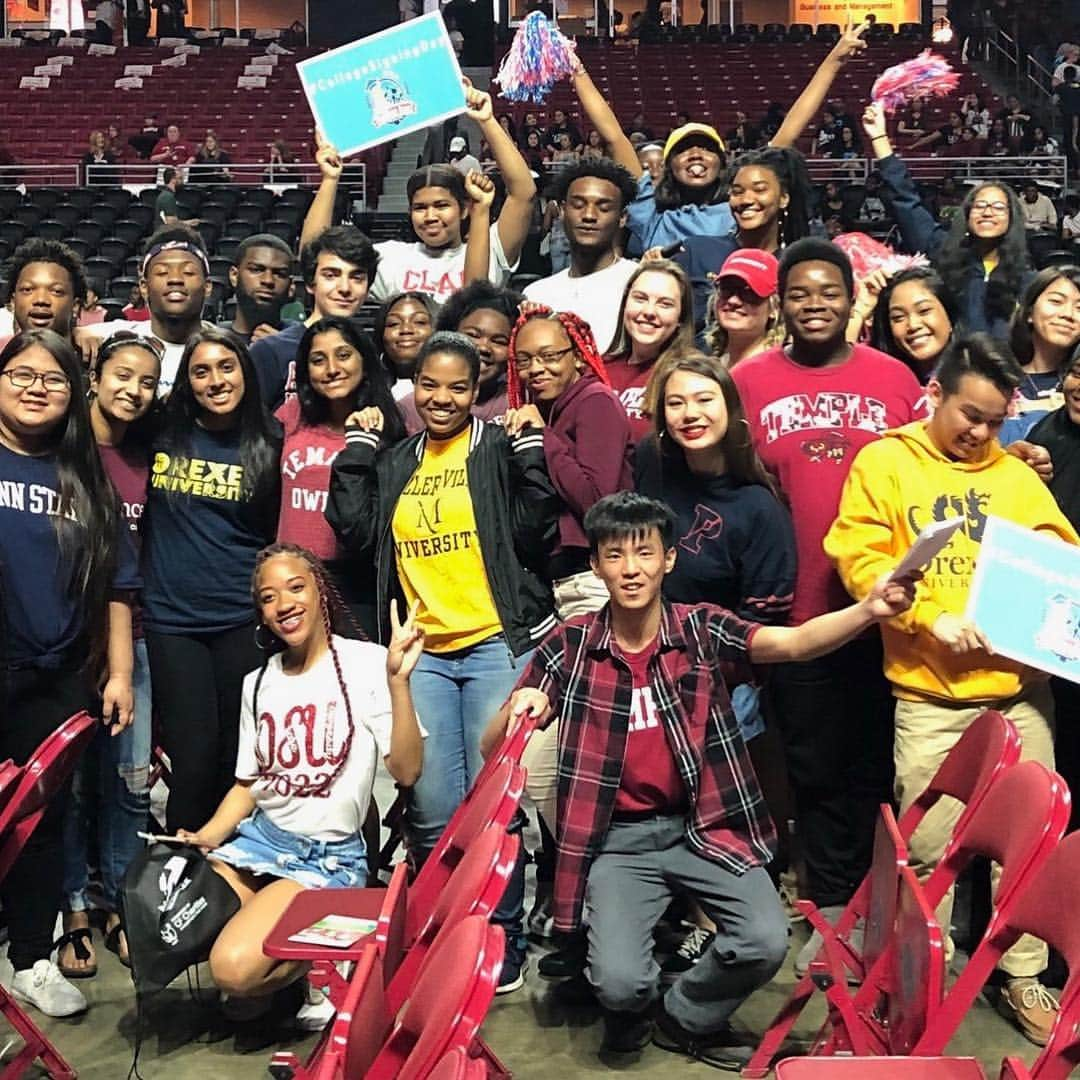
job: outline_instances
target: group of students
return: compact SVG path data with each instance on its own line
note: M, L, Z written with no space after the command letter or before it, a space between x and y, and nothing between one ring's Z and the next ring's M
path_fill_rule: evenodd
M1080 269L1030 270L1016 194L996 181L974 187L949 232L929 215L874 105L862 119L906 244L931 256L931 266L858 282L841 247L808 235L809 180L793 143L862 39L848 30L765 147L722 167L723 139L709 126L690 123L669 136L655 182L582 66L572 76L582 107L612 155L570 166L558 181L570 266L517 292L507 287L527 236L536 186L485 92L467 89L469 111L494 153L506 193L498 214L491 179L435 165L407 181L415 240L377 243L332 217L343 162L333 146L318 147L322 183L304 225L299 260L312 311L304 323L279 324L295 259L277 237L253 236L236 253L237 316L227 328L202 324L210 264L197 232L169 225L149 239L139 275L150 321L74 327L87 285L79 259L61 244L32 239L14 253L5 274L15 333L0 351L0 575L5 683L0 755L21 763L66 716L89 705L106 721L66 797L57 799L1 887L16 997L55 1017L87 1008L74 980L96 971L85 879L92 821L104 891L106 946L129 961L117 898L148 814L152 710L170 766L167 829L204 849L243 902L210 957L241 1047L262 1046L286 1016L317 1029L333 1009L300 981L304 966L265 958L261 940L299 888L363 884L373 853L371 791L379 757L408 795L405 829L410 860L420 866L506 727L530 711L539 723L524 758L547 849L538 855L536 901L526 920L524 857L495 916L507 933L500 991L524 984L527 930L561 945L540 964L602 1004L605 1051L634 1052L646 1042L729 1069L749 1056L728 1019L781 966L789 924L771 877L791 859L784 789L793 797L806 896L834 919L866 872L879 802L910 803L976 713L993 704L1020 727L1026 756L1054 763L1055 717L1076 695L999 656L961 612L989 513L1079 544ZM1046 1041L1057 1004L1040 982L1046 947L1025 938L1004 957L1000 1007L1033 1041ZM922 526L961 511L966 523L919 581L888 578ZM674 895L687 899L694 930L661 972L652 934ZM917 833L911 854L926 868L940 856L952 820L941 810ZM382 305L371 337L353 319L369 297ZM811 938L794 961L804 971L820 943ZM1060 756L1078 758L1063 729Z

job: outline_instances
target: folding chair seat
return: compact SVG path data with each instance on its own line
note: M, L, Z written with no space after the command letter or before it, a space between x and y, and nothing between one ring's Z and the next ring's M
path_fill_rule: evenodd
M996 783L1019 761L1020 739L1015 727L999 712L988 710L974 720L946 757L925 790L897 822L900 838L906 844L927 813L942 797L949 796L965 805L954 831L961 832ZM815 985L809 971L798 982L789 999L773 1019L750 1063L743 1072L743 1076L762 1078L767 1075L771 1062L814 992ZM831 932L842 942L848 943L852 929L868 914L871 886L869 875L860 885ZM864 965L864 978L872 965Z
M4 879L44 814L51 800L66 781L95 732L98 721L84 711L71 717L45 738L25 766L14 771L11 762L5 762L0 768L0 882ZM4 988L0 985L0 1011L25 1044L0 1073L3 1080L16 1080L39 1058L53 1080L74 1080L75 1074L53 1046Z
M842 1080L849 1078L853 1080L987 1080L979 1063L974 1058L854 1057L834 1057L830 1058L789 1058L777 1063L775 1074L776 1080Z

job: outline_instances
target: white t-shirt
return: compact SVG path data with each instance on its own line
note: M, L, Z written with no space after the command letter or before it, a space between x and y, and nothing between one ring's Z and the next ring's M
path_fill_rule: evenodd
M544 304L557 311L569 311L588 321L601 354L609 352L616 334L620 306L627 282L639 265L633 260L619 258L610 266L582 277L571 277L569 269L531 283L524 290L525 299Z
M281 654L271 656L259 685L256 722L254 697L258 671L247 674L243 685L236 776L238 780L255 780L250 789L257 806L279 828L320 841L344 840L359 834L369 806L378 760L389 752L392 722L390 697L386 672L386 649L373 643L333 636L348 694L355 729L348 761L326 794L303 794L303 790L316 785L335 769L348 734L347 713L330 651L309 671L291 676L282 671Z
M386 241L374 245L380 256L375 280L370 289L370 298L380 303L397 292L416 291L428 294L441 305L455 292L463 288L466 245L437 250L428 248L420 242ZM490 226L490 253L488 278L493 284L501 286L516 268L517 263L510 265L503 250L496 223Z

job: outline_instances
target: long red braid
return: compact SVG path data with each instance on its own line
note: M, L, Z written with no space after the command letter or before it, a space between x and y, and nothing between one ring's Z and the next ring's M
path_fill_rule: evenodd
M345 707L347 724L346 737L333 772L324 780L293 792L300 797L317 796L328 791L346 766L350 754L355 732L351 703L343 674L339 656L334 643L334 633L356 628L351 613L320 560L308 550L298 545L279 541L262 549L257 555L252 582L253 597L257 610L261 607L258 596L258 579L261 568L269 559L279 555L290 555L305 562L314 576L320 599L320 610L327 643ZM269 660L269 655L257 678L253 700L253 713L257 730L259 720L257 697L262 678ZM261 775L272 775L259 769ZM334 732L327 732L328 741ZM332 750L328 743L326 751Z
M526 400L522 381L516 372L516 343L519 332L526 323L537 318L553 319L561 324L578 357L583 360L606 387L612 385L589 323L573 313L565 311L557 312L544 305L534 305L527 311L519 315L511 332L508 349L507 401L510 408L519 408Z

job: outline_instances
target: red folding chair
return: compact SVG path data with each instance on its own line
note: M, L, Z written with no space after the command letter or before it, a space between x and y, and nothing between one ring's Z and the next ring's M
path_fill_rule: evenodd
M775 1080L826 1080L850 1078L854 1080L987 1080L979 1063L974 1058L850 1057L826 1058L789 1058L776 1063Z
M924 886L927 903L934 908L975 856L987 856L1002 867L987 930L939 1008L929 1015L925 1031L912 1047L911 1054L926 1056L941 1054L1007 948L1016 940L1003 933L1017 904L1061 840L1070 820L1071 800L1065 780L1038 762L1028 761L1016 765L997 781L975 812L968 819L963 830L955 833L942 859Z
M1066 1080L1080 1065L1080 922L1069 901L1080 892L1080 832L1073 832L1062 841L1023 890L1006 916L1000 919L995 933L1000 936L1000 947L1007 949L1021 933L1030 933L1045 941L1062 955L1068 967L1069 977L1060 998L1060 1010L1049 1040L1029 1070L1020 1059L1006 1058L1001 1075L1002 1080Z
M910 806L897 823L900 837L906 843L929 810L945 795L966 804L955 830L960 831L996 781L1019 760L1020 738L1013 724L999 712L988 710L974 720L949 753L921 796ZM814 972L812 966L796 985L790 997L772 1021L750 1063L742 1072L742 1077L759 1079L767 1076L774 1058L815 991ZM844 943L848 953L853 959L859 954L850 946L850 931L869 914L872 883L868 873L834 927L830 928L833 936ZM874 964L867 964L863 959L864 976Z
M43 741L25 766L13 772L9 761L3 767L8 779L0 811L0 882L5 877L43 816L50 802L67 780L95 732L98 721L84 710L68 719ZM22 1048L0 1073L1 1080L15 1080L35 1061L39 1059L53 1080L74 1080L76 1073L4 988L0 985L0 1011L25 1043Z
M515 865L520 844L520 838L493 824L483 831L470 846L456 867L429 916L387 987L387 1006L394 1014L409 996L435 944L467 916L474 915L488 917L494 912L504 893Z
M484 770L470 794L454 813L409 890L406 942L411 943L432 912L454 869L481 831L494 824L505 830L510 825L524 791L526 771L508 757L504 757L489 771Z
M432 951L423 971L381 1050L366 1073L348 1071L347 1076L364 1075L366 1080L419 1080L426 1077L444 1055L455 1048L470 1049L495 995L503 959L505 941L502 928L488 923L484 916L466 916Z

